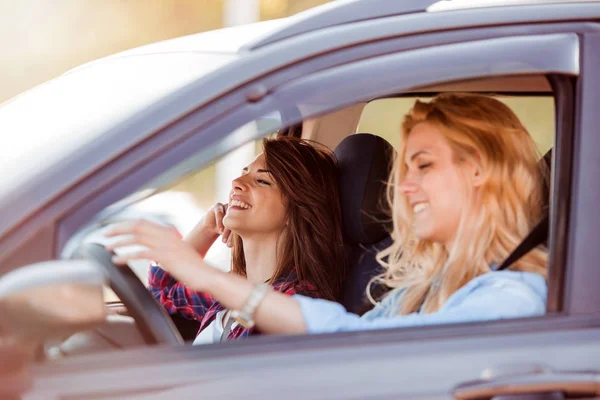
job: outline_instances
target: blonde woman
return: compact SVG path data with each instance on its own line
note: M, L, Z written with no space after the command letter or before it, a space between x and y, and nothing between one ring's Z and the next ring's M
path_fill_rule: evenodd
M387 271L378 279L392 289L380 304L361 317L348 313L337 303L298 296L288 297L209 267L198 255L191 252L167 250L165 244L178 242L168 229L156 240L152 234L132 231L131 225L124 224L114 229L113 234L134 234L135 241L149 249L139 254L114 259L118 264L137 258L156 259L190 287L200 291L207 291L229 308L236 311L235 317L243 323L254 324L264 333L295 334L401 327L534 316L544 314L546 295L546 253L537 248L503 271L494 271L494 267L502 262L538 222L542 214L544 172L540 170L535 144L514 113L501 102L490 97L466 94L441 94L428 103L417 101L402 125L402 145L392 173L388 198L393 211L393 245L379 254L378 259Z

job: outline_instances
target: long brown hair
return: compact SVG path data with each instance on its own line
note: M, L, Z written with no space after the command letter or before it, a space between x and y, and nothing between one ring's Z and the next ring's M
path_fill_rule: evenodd
M271 283L285 276L295 269L299 281L313 284L321 297L330 300L338 300L341 294L341 289L345 276L345 260L341 224L341 208L339 198L339 173L335 157L331 151L318 143L292 137L264 138L263 147L266 167L276 182L285 201L287 226L279 240L276 271L269 281ZM242 238L234 233L232 256L232 271L246 277L246 266Z

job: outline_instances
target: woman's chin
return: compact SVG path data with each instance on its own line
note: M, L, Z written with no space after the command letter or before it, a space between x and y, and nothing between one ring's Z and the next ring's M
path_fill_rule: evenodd
M238 233L238 226L239 224L237 220L236 222L236 218L232 218L228 216L225 216L223 220L223 226L228 229L232 231L234 233Z
M414 226L413 230L415 235L419 240L424 241L434 241L435 234L430 229L426 229L426 227L422 227Z

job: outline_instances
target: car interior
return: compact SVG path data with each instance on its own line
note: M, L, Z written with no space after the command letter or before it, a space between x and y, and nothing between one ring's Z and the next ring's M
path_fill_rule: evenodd
M316 141L334 149L340 168L340 188L344 236L348 266L348 273L343 292L343 305L349 311L362 315L373 306L366 298L366 289L372 278L381 271L374 255L392 242L389 235L391 223L385 202L386 183L399 140L400 122L416 99L429 99L439 93L452 91L481 93L494 96L508 104L522 121L539 146L540 162L550 166L555 135L555 104L552 86L546 76L533 75L477 79L427 87L351 105L333 112L317 115L306 115L309 106L297 105L299 115L293 123L285 123L276 130L271 125L265 128L261 135L292 135ZM122 274L107 270L114 285L106 291L105 300L108 311L106 323L83 332L77 332L64 341L49 347L46 351L51 358L157 343L156 337L162 337L164 342L180 344L194 340L200 322L186 320L178 316L169 316L149 294L145 287L147 267L133 271L126 268ZM199 168L160 187L158 191L180 190L195 191L194 182L217 179L215 169L216 163ZM530 235L514 253L511 261L540 244L547 245L548 215L540 224L535 234ZM84 243L70 257L105 259L104 265L111 264L109 256L99 244L87 243L79 236L73 235ZM206 209L217 200L214 187L207 191L204 183L200 191L195 193L201 208ZM374 285L369 289L376 300L385 294L385 288ZM254 144L255 152L260 151L260 139ZM550 201L550 181L545 183Z

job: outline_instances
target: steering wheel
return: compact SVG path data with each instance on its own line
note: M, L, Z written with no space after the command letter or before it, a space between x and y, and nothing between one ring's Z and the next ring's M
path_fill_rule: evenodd
M180 333L166 311L149 292L129 266L117 266L112 261L113 253L108 251L101 245L94 243L83 243L74 253L73 257L89 259L96 261L103 267L111 288L121 300L131 316L135 321L138 329L146 344L175 344L179 345L184 343Z

